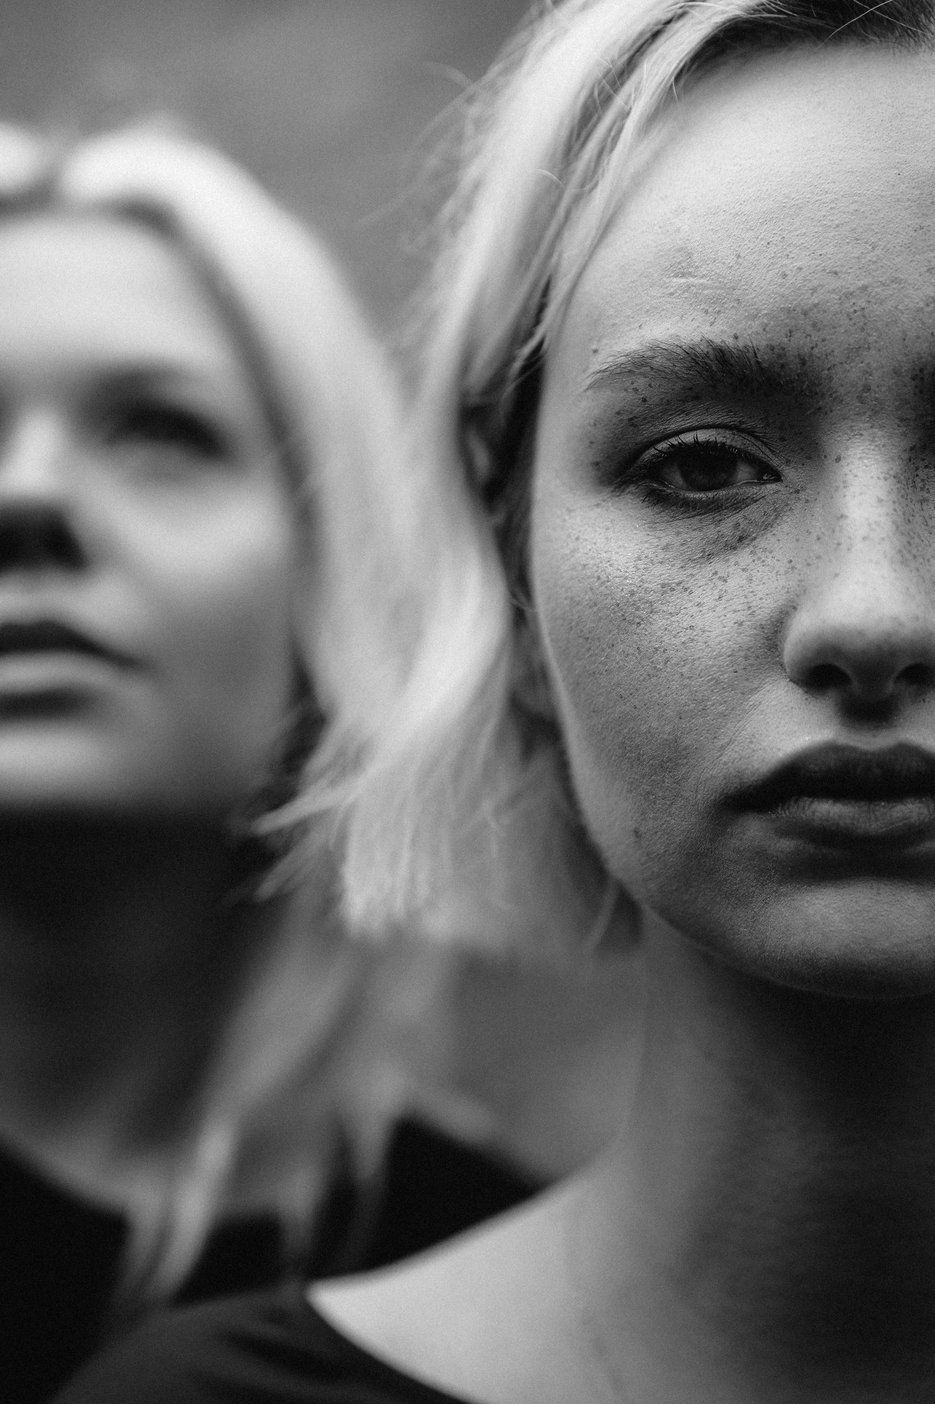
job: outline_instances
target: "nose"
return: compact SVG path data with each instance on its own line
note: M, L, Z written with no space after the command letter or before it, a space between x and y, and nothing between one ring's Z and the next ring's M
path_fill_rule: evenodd
M63 430L52 417L30 414L13 423L5 442L0 449L0 575L13 570L36 570L44 568L77 569L84 563L85 555L76 527L69 488L68 447Z
M935 556L922 540L921 507L904 488L889 491L877 481L875 492L858 488L821 509L801 547L806 553L804 585L788 625L784 643L784 667L790 679L805 690L836 693L844 704L857 708L890 703L907 690L930 688L935 684Z

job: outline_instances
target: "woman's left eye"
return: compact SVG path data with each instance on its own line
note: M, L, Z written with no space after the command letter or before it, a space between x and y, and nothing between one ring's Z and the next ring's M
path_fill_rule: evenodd
M211 460L222 458L227 448L224 435L207 417L185 407L155 402L128 406L109 415L105 430L105 439L115 448L127 447Z
M631 477L674 496L698 497L730 492L750 486L779 481L779 474L745 447L729 442L694 438L689 440L678 440L653 447L634 465Z

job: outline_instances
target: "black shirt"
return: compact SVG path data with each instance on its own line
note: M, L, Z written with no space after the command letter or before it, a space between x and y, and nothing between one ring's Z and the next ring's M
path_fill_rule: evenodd
M125 1218L42 1177L25 1163L0 1150L0 1397L18 1404L35 1404L49 1398L103 1339L118 1278L127 1230ZM223 1223L212 1235L182 1294L191 1298L272 1283L282 1276L277 1267L280 1252L279 1229L272 1217L257 1217Z
M31 1167L0 1151L0 1399L9 1404L40 1404L51 1396L108 1337L111 1305L127 1229L123 1216L93 1204L42 1178ZM409 1254L520 1201L540 1186L515 1168L420 1121L404 1118L394 1128L377 1192L368 1194L355 1186L346 1167L338 1169L312 1239L292 1270L310 1278L374 1267ZM174 1300L183 1304L279 1284L287 1271L280 1227L272 1214L224 1221L211 1235L202 1255Z
M92 1363L57 1400L55 1404L465 1404L460 1400L407 1376L349 1341L306 1302L304 1284L295 1283L273 1290L152 1316L144 1325Z

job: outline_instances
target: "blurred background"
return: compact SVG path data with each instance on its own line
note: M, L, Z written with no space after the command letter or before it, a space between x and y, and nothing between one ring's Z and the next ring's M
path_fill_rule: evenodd
M322 231L385 332L395 333L422 267L419 237L433 211L439 185L426 177L444 113L483 71L526 12L526 0L0 0L0 117L60 129L91 130L144 115L169 113L246 165L284 202ZM503 965L482 955L436 952L432 957L441 994L410 1055L427 1099L438 1110L548 1175L571 1168L600 1144L609 1103L619 1100L629 1012L636 997L625 961L612 957L558 972L522 964Z
M0 116L61 127L94 128L144 114L167 112L180 115L195 132L218 143L257 174L275 194L317 226L342 256L355 282L384 326L394 321L417 276L419 263L414 243L432 201L421 180L435 119L485 67L524 13L526 0L0 0Z

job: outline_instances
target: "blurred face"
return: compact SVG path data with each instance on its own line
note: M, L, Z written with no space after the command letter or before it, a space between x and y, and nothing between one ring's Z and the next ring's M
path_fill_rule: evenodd
M733 963L774 980L838 992L908 992L935 988L935 180L935 59L856 45L758 58L706 78L656 128L623 206L585 269L547 362L534 466L530 565L538 624L581 808L606 864L649 912Z
M214 307L169 244L143 228L112 218L33 216L0 221L0 806L9 811L35 809L222 814L261 776L286 712L291 686L290 606L297 553L292 515L273 444L252 384Z

